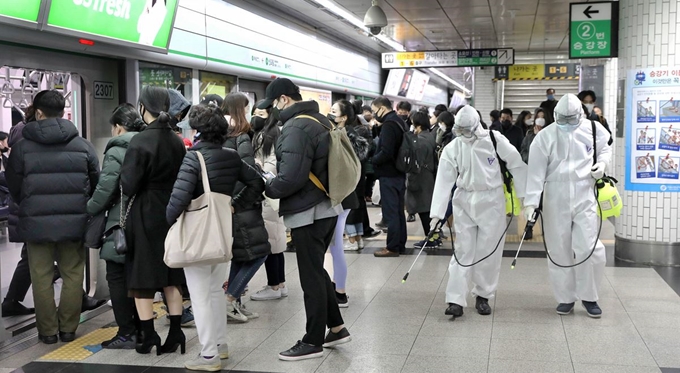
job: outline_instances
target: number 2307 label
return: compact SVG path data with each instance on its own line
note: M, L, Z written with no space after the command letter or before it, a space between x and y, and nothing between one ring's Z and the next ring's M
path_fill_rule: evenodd
M110 82L102 82L94 81L94 99L105 99L112 100L114 97L114 84Z

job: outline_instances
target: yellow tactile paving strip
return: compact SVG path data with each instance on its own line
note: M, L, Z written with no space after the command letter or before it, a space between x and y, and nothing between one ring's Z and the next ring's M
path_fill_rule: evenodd
M89 350L84 347L99 345L104 341L111 339L116 335L118 328L116 327L112 327L110 328L106 328L98 329L67 344L41 357L38 361L81 361L93 355L95 352Z

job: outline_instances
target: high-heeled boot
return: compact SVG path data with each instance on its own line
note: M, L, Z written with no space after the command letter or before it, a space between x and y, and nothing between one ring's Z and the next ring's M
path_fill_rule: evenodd
M176 351L180 347L181 354L185 354L186 350L186 339L184 334L181 328L181 315L173 316L169 316L170 320L170 327L167 339L161 348L163 353L171 353Z
M136 348L136 352L142 354L149 354L155 345L157 356L162 354L161 340L159 336L156 332L154 328L154 319L150 320L141 320L140 323L141 331L137 340Z

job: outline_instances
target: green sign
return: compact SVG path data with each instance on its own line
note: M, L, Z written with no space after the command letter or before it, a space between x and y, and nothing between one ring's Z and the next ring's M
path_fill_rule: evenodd
M616 57L618 54L618 2L593 2L589 3L572 3L570 10L570 58L603 58Z
M0 0L0 16L3 16L18 19L33 22L37 22L42 0Z
M54 27L91 35L95 39L102 39L108 41L114 40L134 43L140 45L167 49L172 28L178 0L52 0L48 15L47 25Z

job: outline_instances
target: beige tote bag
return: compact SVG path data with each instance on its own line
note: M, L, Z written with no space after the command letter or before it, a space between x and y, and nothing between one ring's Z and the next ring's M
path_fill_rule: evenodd
M232 228L231 197L224 194L211 192L207 170L204 159L201 153L196 151L200 163L204 194L194 199L170 229L165 241L165 248L164 263L171 268L182 268L192 266L211 265L228 262L232 257L232 247L233 241Z

